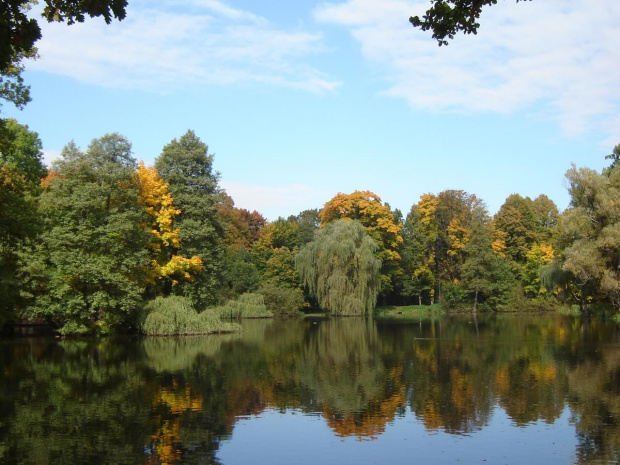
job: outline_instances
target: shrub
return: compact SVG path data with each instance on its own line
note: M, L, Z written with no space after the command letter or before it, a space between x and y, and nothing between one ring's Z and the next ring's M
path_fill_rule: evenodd
M299 316L300 312L303 307L305 302L303 292L299 289L280 287L272 283L266 283L261 286L258 291L264 298L264 302L268 310L272 311L275 318L287 318Z
M214 313L220 318L230 319L247 318L268 318L273 317L273 313L267 310L265 305L263 296L261 294L253 293L244 293L236 300L227 302L225 305L208 311Z
M450 310L471 310L473 303L473 299L471 299L468 291L458 284L446 283L443 287L441 295L441 305Z
M188 299L179 296L159 297L145 304L146 317L141 326L142 332L148 335L182 335L230 332L237 331L238 327L229 323L223 323L217 315L208 310L198 315Z

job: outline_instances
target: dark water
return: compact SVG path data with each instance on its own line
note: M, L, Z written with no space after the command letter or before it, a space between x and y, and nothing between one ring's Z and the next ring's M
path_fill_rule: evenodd
M37 338L0 340L0 463L57 464L178 463L265 464L569 464L618 463L620 450L620 332L617 325L559 317L508 316L493 318L454 317L422 322L386 322L358 319L322 321L247 321L242 335L86 341Z

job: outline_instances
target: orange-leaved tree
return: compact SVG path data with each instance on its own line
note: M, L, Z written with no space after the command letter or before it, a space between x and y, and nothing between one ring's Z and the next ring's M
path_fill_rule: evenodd
M369 236L374 240L379 247L376 256L382 261L382 265L379 278L381 282L381 292L385 297L392 291L394 278L401 272L399 264L400 260L399 247L403 240L401 233L402 224L396 220L389 206L383 202L379 196L370 191L356 191L350 194L339 193L325 204L319 215L321 227L328 223L342 219L358 220L364 227Z

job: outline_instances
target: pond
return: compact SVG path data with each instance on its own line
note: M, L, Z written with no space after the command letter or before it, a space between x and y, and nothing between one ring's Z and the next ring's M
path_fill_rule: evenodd
M264 464L559 464L618 463L620 452L620 331L616 324L564 317L510 315L483 317L459 316L417 321L375 320L358 318L294 321L261 320L244 322L242 334L183 338L135 338L91 340L56 340L52 338L0 339L0 463L55 464L177 463Z

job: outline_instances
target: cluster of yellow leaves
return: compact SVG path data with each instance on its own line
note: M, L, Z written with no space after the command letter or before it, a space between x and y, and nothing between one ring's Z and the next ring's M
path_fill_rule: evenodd
M181 415L186 411L200 411L202 408L202 399L201 395L193 396L188 385L185 390L180 392L168 389L162 389L154 400L155 408L162 404L169 408L171 418L160 420L160 424L156 432L150 436L155 446L156 454L149 463L171 464L182 460L182 451L179 446L181 442ZM173 388L176 389L176 382Z
M506 259L506 248L507 250L506 241L507 233L501 230L494 227L493 234L494 232L494 239L492 243L492 247L494 252L499 256Z
M435 238L438 227L435 217L436 211L441 200L435 195L426 193L422 195L417 205L417 209L420 215L420 222L424 225L426 230L430 233L435 232Z
M171 279L173 285L177 285L180 279L188 280L192 279L193 275L201 271L202 267L202 259L198 255L191 258L187 258L175 255L164 265L160 265L154 260L153 265L157 275L162 278Z
M469 233L467 229L461 223L457 217L454 217L450 222L447 228L447 234L450 241L450 247L446 253L450 256L455 256L460 254L463 250L469 239Z
M140 197L139 202L145 209L147 213L153 217L155 224L151 231L157 239L153 244L153 250L158 253L161 249L161 243L176 248L180 247L179 229L172 229L174 217L181 213L181 210L174 208L172 196L168 190L169 184L160 178L155 168L151 167L146 167L141 161L135 175L140 193Z
M550 263L553 259L555 255L552 245L548 244L535 244L528 252L526 256L528 261L534 261L538 262L542 265Z
M173 254L166 263L166 259L171 255L165 253L167 249L178 249L181 245L179 228L173 228L174 218L181 213L181 210L174 207L172 196L169 191L169 184L164 181L153 167L148 167L141 161L135 175L135 181L138 186L140 195L139 202L152 219L151 224L144 224L144 228L149 228L154 237L150 247L153 252L159 255L152 262L150 273L152 282L156 278L170 279L174 286L181 280L189 280L202 269L202 259L198 256L187 258Z
M339 193L326 204L319 214L321 227L330 222L346 218L360 221L366 230L373 239L382 243L383 247L390 250L390 259L401 259L396 251L403 240L400 234L402 224L396 223L388 205L384 204L379 196L370 191L356 191L350 194Z
M156 399L156 404L165 404L170 410L172 414L179 415L188 410L199 412L202 408L202 396L199 394L194 395L191 391L190 386L186 386L184 390L178 390L176 383L173 383L172 389L161 388Z

